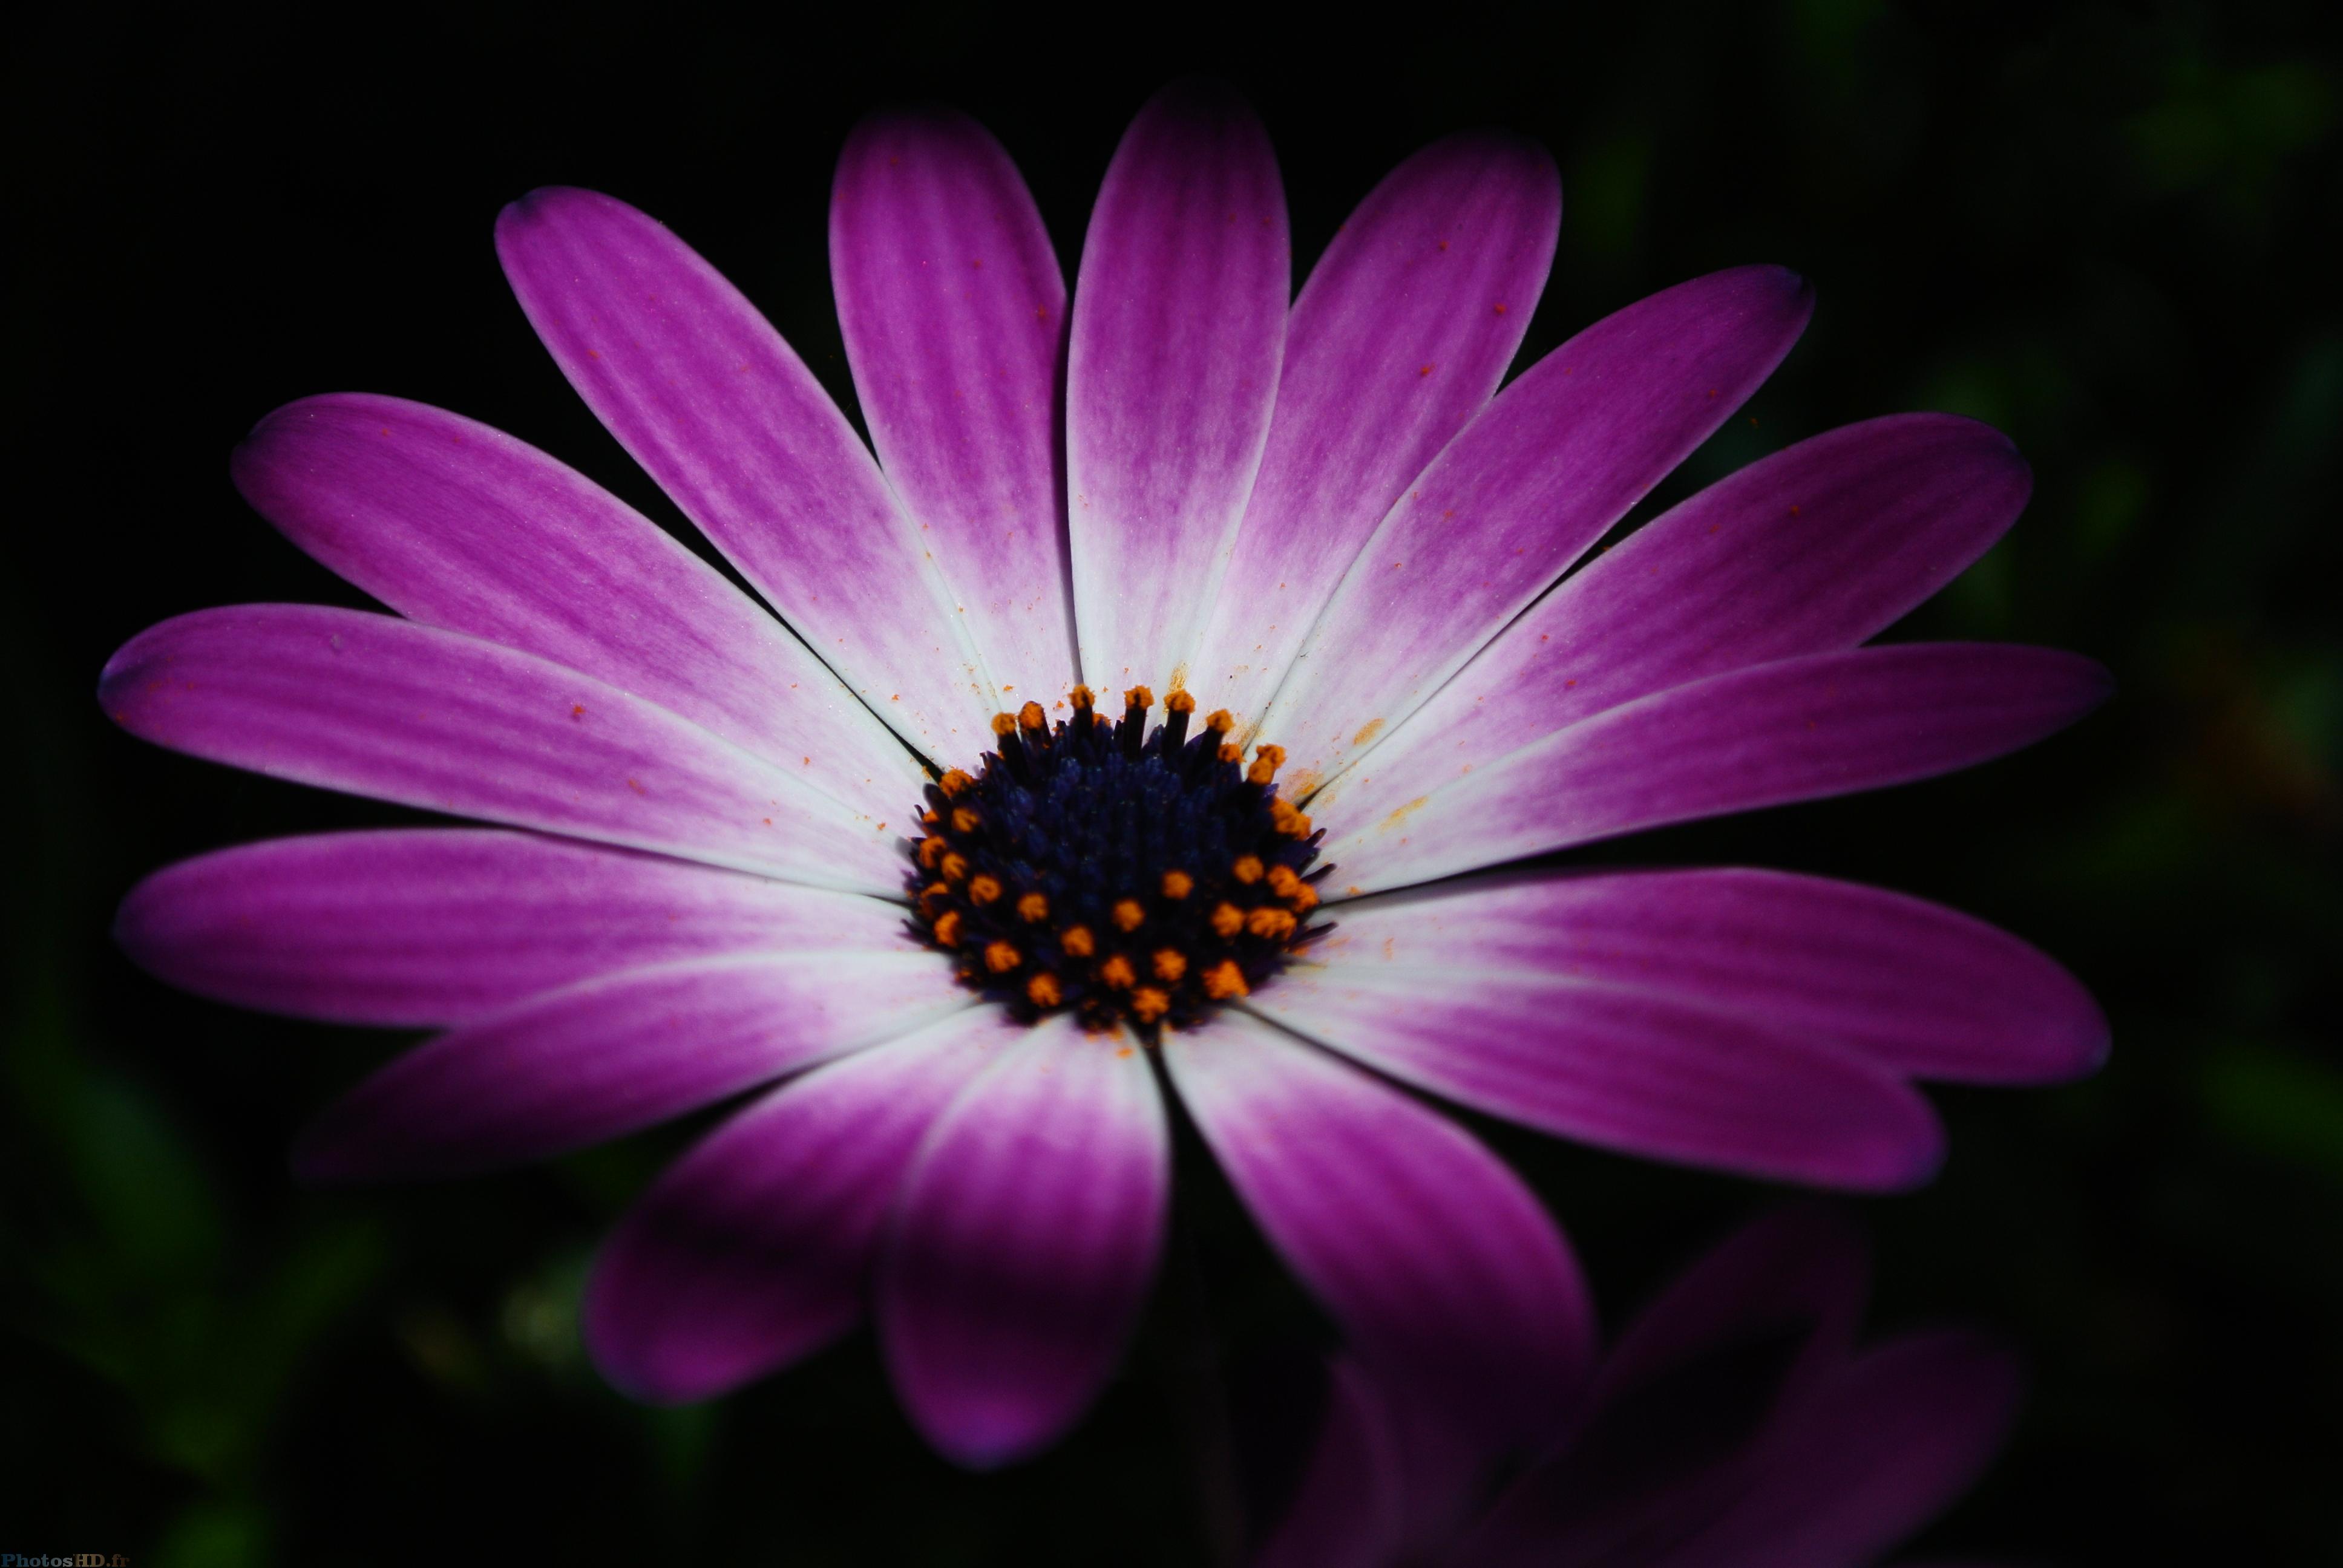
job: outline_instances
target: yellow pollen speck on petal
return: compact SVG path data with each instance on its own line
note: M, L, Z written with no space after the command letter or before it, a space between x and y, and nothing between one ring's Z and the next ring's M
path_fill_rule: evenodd
M1258 857L1249 854L1237 858L1232 868L1232 875L1241 883L1249 885L1258 882L1262 879L1265 869L1262 862Z
M1040 891L1031 891L1021 895L1015 908L1021 920L1028 923L1036 923L1047 919L1049 909L1047 897Z
M1021 962L1021 955L1013 945L1004 940L995 940L988 944L984 951L986 966L995 973L1004 973L1017 968Z
M1383 727L1383 720L1380 718L1372 719L1355 733L1352 742L1354 747L1364 747L1376 737Z
M1156 950L1151 957L1151 968L1155 977L1167 982L1176 982L1185 974L1189 962L1184 953L1175 949L1166 948Z
M1272 906L1263 906L1251 910L1246 920L1246 929L1253 936L1272 940L1281 940L1292 934L1297 923L1293 916L1286 910Z
M968 863L963 856L954 853L948 853L943 858L940 868L941 873L947 881L956 882L965 879L969 873Z
M981 819L979 813L971 808L960 807L954 809L951 819L953 829L962 835L973 834L980 823Z
M959 945L960 917L957 911L948 910L934 920L932 930L935 940L939 945L949 949Z
M1003 890L998 879L988 874L980 874L969 885L968 895L971 902L980 906L990 904L1001 896Z
M1099 972L1101 980L1111 989L1128 990L1136 982L1136 973L1126 957L1119 954L1111 957L1101 965Z
M1151 987L1137 990L1128 1005L1132 1017L1141 1023L1153 1023L1168 1011L1171 1004L1169 996L1162 990Z
M1058 1006L1063 998L1060 983L1054 975L1044 973L1033 976L1029 981L1026 990L1029 1000L1037 1007L1049 1008Z
M1215 932L1223 939L1233 938L1242 928L1244 918L1243 912L1232 903L1222 902L1214 909L1210 918L1211 923Z
M1111 918L1118 928L1126 932L1135 930L1146 919L1144 907L1134 900L1125 899L1116 902L1112 908Z
M1184 899L1193 889L1193 879L1184 871L1175 869L1165 872L1161 880L1161 892L1165 898L1175 900Z
M1223 961L1204 974L1202 981L1207 996L1213 1000L1222 1000L1249 994L1249 988L1239 967L1232 960Z
M1095 950L1094 938L1087 926L1076 925L1066 930L1061 936L1061 948L1071 958L1089 958Z

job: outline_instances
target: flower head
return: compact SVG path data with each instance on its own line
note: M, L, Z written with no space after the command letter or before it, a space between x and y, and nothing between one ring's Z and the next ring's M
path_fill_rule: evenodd
M1492 134L1436 143L1370 192L1293 298L1279 171L1258 120L1223 89L1183 83L1141 113L1106 175L1071 301L1039 214L1000 145L957 116L880 116L850 137L830 209L838 309L870 447L743 296L664 226L606 196L543 189L505 211L497 246L522 307L581 397L764 602L548 455L451 413L385 397L318 397L270 414L235 455L236 482L262 515L396 615L281 605L198 611L142 633L107 665L100 700L135 733L221 762L498 825L330 835L235 849L159 872L125 903L122 940L154 972L213 996L339 1021L447 1028L325 1115L298 1157L317 1177L468 1171L551 1154L761 1089L649 1191L605 1249L586 1303L589 1347L613 1381L651 1399L705 1398L801 1357L874 1308L895 1385L931 1440L972 1464L1030 1453L1077 1419L1111 1370L1156 1263L1170 1174L1162 1081L1173 1085L1268 1235L1360 1350L1501 1421L1548 1409L1584 1372L1579 1275L1544 1209L1501 1161L1396 1083L1617 1150L1827 1186L1898 1188L1934 1170L1941 1134L1912 1077L2030 1082L2086 1070L2105 1046L2097 1010L2057 967L2009 937L1896 895L1765 871L1458 875L1664 822L1900 781L1983 759L2051 732L2098 700L2103 673L2070 655L2003 647L1860 646L1986 549L2023 505L2026 470L1999 435L1962 419L1906 415L1814 437L1704 490L1591 562L1595 543L1787 353L1811 307L1800 279L1763 266L1694 279L1594 323L1498 392L1552 261L1561 196L1543 150Z

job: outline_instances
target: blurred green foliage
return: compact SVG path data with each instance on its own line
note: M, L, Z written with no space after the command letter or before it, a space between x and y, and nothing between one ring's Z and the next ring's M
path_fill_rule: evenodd
M398 816L166 756L111 732L87 696L106 653L150 620L213 601L355 598L245 512L222 479L225 452L255 417L295 395L358 386L456 406L558 452L671 527L680 520L567 394L503 293L486 250L495 207L536 183L608 187L669 220L745 286L845 398L822 260L829 159L858 114L890 97L943 96L984 117L1024 165L1067 257L1124 118L1165 75L1204 67L1239 79L1279 139L1303 265L1383 167L1439 133L1492 120L1542 137L1564 166L1563 251L1529 352L1640 294L1720 265L1778 259L1815 278L1822 306L1785 371L1646 509L1794 439L1896 407L1950 408L2001 425L2036 467L2036 500L2014 535L1896 635L2011 638L2081 648L2116 668L2119 699L2076 733L1974 776L1650 837L1618 858L1754 860L1868 879L1966 907L2048 947L2094 986L2114 1020L2116 1057L2097 1080L2045 1093L1943 1092L1955 1157L1936 1188L1864 1208L1882 1247L1881 1321L1964 1317L1996 1326L2034 1359L2035 1402L2008 1459L1929 1544L2073 1563L2342 1561L2343 1062L2343 517L2338 15L2323 5L1978 6L1795 0L1582 10L1440 7L1403 35L1252 12L1165 14L1144 56L945 5L711 29L618 6L406 14L357 49L313 29L183 15L45 12L7 63L8 203L28 238L9 394L18 561L0 608L16 733L0 1215L0 1550L126 1550L141 1564L391 1563L417 1557L958 1563L1201 1561L1204 1544L1177 1412L1195 1365L1158 1313L1100 1412L1061 1450L1001 1477L960 1476L924 1452L892 1407L864 1339L715 1407L649 1412L603 1390L578 1345L577 1295L595 1237L700 1121L512 1177L412 1191L303 1192L283 1171L292 1131L398 1040L234 1013L169 992L129 970L106 937L112 903L146 869L217 843ZM1572 1230L1612 1321L1769 1193L1483 1128ZM1222 1186L1192 1158L1181 1173L1208 1305L1232 1363L1316 1325Z

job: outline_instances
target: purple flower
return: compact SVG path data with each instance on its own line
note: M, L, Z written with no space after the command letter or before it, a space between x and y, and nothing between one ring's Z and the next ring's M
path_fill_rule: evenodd
M1753 1224L1703 1260L1638 1317L1577 1397L1554 1412L1546 1450L1493 1496L1486 1483L1504 1454L1396 1383L1344 1357L1332 1364L1322 1424L1288 1509L1256 1554L1256 1568L1861 1568L1900 1543L1969 1489L2006 1440L2021 1387L2015 1358L1997 1343L1966 1329L1932 1329L1857 1348L1869 1262L1858 1238L1822 1213L1792 1211Z
M1918 779L2024 746L2090 709L2107 680L2087 659L2012 646L1859 646L1948 580L2011 524L2029 481L2006 439L1964 419L1899 416L1823 435L1735 474L1553 586L1788 352L1811 304L1798 277L1760 266L1694 279L1594 324L1498 393L1553 258L1561 196L1542 150L1494 134L1453 136L1412 157L1364 199L1292 305L1282 191L1262 126L1222 90L1183 84L1143 110L1108 170L1071 303L1038 213L1002 148L964 117L882 116L851 136L832 198L831 271L872 453L749 302L658 223L605 196L545 189L507 209L496 238L520 303L580 395L779 618L624 505L541 452L446 411L377 396L308 398L268 416L234 457L243 494L300 546L397 614L264 605L196 612L144 632L108 664L100 699L122 725L161 744L277 776L503 825L325 835L238 848L167 869L130 894L121 940L156 974L217 999L351 1023L448 1028L327 1112L297 1157L318 1178L456 1173L556 1154L773 1083L654 1186L605 1249L586 1303L588 1345L614 1382L652 1400L707 1398L807 1355L874 1308L884 1358L912 1419L949 1455L984 1465L1031 1452L1076 1420L1111 1372L1155 1267L1166 1207L1168 1080L1275 1245L1364 1355L1523 1421L1554 1408L1585 1372L1584 1286L1545 1211L1503 1163L1407 1087L1618 1151L1845 1189L1904 1188L1935 1170L1941 1131L1911 1079L2043 1082L2091 1067L2106 1030L2087 995L2035 950L1957 915L1885 892L1754 869L1446 878L1647 826ZM1126 694L1119 724L1077 680Z

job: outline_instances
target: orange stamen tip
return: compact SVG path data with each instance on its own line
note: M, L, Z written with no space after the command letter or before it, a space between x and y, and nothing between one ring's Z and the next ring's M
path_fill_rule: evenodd
M1176 949L1166 948L1156 950L1151 959L1151 968L1155 977L1167 982L1176 982L1185 974L1189 962L1184 953Z
M1211 923L1216 934L1224 939L1231 938L1242 929L1244 918L1243 912L1232 903L1222 902L1214 909L1210 917Z
M1046 712L1037 701L1028 701L1019 710L1017 718L1019 725L1024 729L1037 732L1046 728L1047 722Z
M1130 1012L1141 1023L1153 1023L1168 1011L1171 1004L1169 996L1162 990L1151 987L1140 989L1134 993L1128 1005Z
M1101 965L1099 972L1101 981L1111 988L1118 990L1128 990L1136 983L1136 974L1127 957L1118 954L1111 957Z
M1204 974L1202 981L1207 996L1212 1000L1220 1000L1249 994L1249 986L1234 960L1225 960Z
M1287 910L1272 906L1262 906L1251 910L1246 919L1246 929L1253 936L1270 940L1281 940L1291 935L1297 924L1294 917Z
M932 871L950 849L948 841L939 837L931 837L921 839L915 858L922 868Z
M1076 925L1066 930L1061 936L1061 948L1068 956L1079 959L1090 957L1095 950L1094 938L1087 926Z
M1111 910L1111 918L1118 928L1126 932L1135 930L1146 919L1144 908L1137 900L1126 899L1116 902Z
M991 903L1001 896L1003 890L998 879L989 874L980 874L970 883L969 897L971 902L980 906Z
M1227 709L1216 709L1208 716L1205 721L1207 729L1224 734L1233 729L1235 723L1233 716Z
M1262 879L1265 869L1262 862L1258 857L1249 854L1237 858L1232 868L1232 874L1241 883L1249 885L1258 882Z
M1218 757L1221 761L1228 763L1236 763L1242 761L1242 749L1232 743L1224 743L1219 749Z
M1004 973L1019 967L1022 960L1021 953L1013 945L1004 940L993 940L984 949L984 958L987 967L995 973Z
M1297 811L1292 818L1275 822L1276 830L1284 835L1298 838L1306 838L1312 830L1312 819L1306 815Z
M935 920L932 929L933 936L938 944L948 949L957 947L960 936L960 917L957 910L948 910Z
M1164 872L1161 886L1162 894L1165 898L1175 900L1184 899L1193 889L1193 879L1184 871L1175 869Z
M975 780L972 776L962 770L955 769L946 771L939 781L939 789L948 799L952 799L974 786Z
M1282 864L1270 868L1267 877L1268 883L1272 891L1282 898L1291 896L1294 888L1300 885L1300 879L1291 867Z
M963 856L954 852L946 854L942 859L940 866L941 874L947 881L957 882L965 879L969 873L968 862Z
M1264 744L1256 747L1255 753L1257 759L1267 762L1273 768L1282 766L1288 757L1284 749L1274 744Z
M932 829L940 825L941 820L940 814L932 809L921 810L919 820L923 826Z
M1079 710L1087 710L1094 706L1095 697L1091 689L1085 685L1078 685L1071 689L1069 696L1072 706Z
M1136 686L1128 689L1124 694L1127 706L1146 709L1152 706L1153 697L1151 689L1144 686Z
M1046 919L1049 911L1048 899L1040 891L1029 891L1019 899L1016 908L1020 919L1028 923L1035 923Z
M971 808L960 807L954 809L951 819L954 829L962 835L972 834L982 821L980 814Z
M1264 757L1254 761L1247 770L1246 777L1249 783L1258 786L1265 786L1273 782L1277 768L1276 763Z
M1315 889L1305 883L1299 886L1290 894L1285 896L1297 915L1306 914L1319 905L1321 899Z
M1165 704L1168 711L1178 713L1192 712L1198 705L1192 694L1183 689L1172 691L1166 698Z
M1043 973L1032 977L1027 984L1026 990L1029 1000L1038 1007L1046 1008L1055 1007L1063 1000L1060 980L1053 975Z
M940 881L930 884L920 892L918 901L923 906L932 906L940 900L948 900L950 896L949 888ZM930 907L928 911L932 915L935 911Z
M990 721L990 729L997 737L1006 738L1014 733L1017 728L1017 719L1014 715L1005 711L995 714Z

